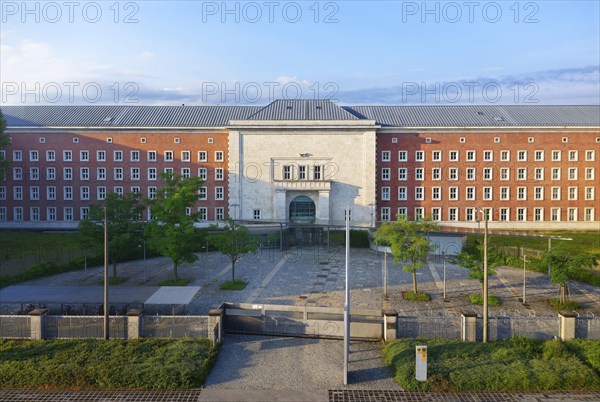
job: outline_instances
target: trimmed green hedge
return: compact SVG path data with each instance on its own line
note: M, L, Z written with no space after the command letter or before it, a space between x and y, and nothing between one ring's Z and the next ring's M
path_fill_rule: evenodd
M370 248L369 236L367 231L363 230L355 230L351 229L350 232L350 247L355 248ZM329 238L331 242L335 242L341 245L345 245L345 231L331 231L329 234Z
M459 341L420 339L402 339L391 342L384 349L383 353L394 374L395 381L405 390L424 391L476 392L513 391L574 390L600 390L600 341L575 340L564 343L558 340L539 341L516 337L510 340L482 343L467 343ZM416 345L426 345L428 349L428 379L424 383L415 380L415 349Z
M0 340L0 388L27 388L40 389L44 388L79 389L186 389L202 387L218 353L218 346L214 348L208 339L189 339L173 340L160 339L112 340L107 341L91 339L39 341L12 341Z

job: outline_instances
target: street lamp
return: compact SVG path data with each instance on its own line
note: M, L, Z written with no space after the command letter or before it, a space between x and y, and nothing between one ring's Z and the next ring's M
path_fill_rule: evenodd
M107 209L108 208L104 207L104 258L104 339L107 340L109 339L109 317L108 294L108 286L109 282L108 275L108 228L107 213Z
M488 342L488 260L487 256L488 252L488 209L475 208L480 212L484 214L484 257L483 266L484 270L483 275L484 275L483 282L483 342Z

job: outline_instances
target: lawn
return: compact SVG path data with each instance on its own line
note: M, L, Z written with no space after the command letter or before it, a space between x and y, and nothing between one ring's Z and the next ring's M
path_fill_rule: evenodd
M143 390L162 389L185 389L198 388L203 385L218 352L218 347L213 347L210 341L205 339L183 339L171 340L161 339L113 340L108 341L92 339L29 341L0 340L0 388L67 389L139 389Z
M558 340L536 341L520 337L509 340L484 343L472 343L444 340L402 339L391 342L384 349L384 356L392 371L396 382L407 391L491 392L496 391L529 391L536 392L546 390L600 390L600 341L575 340L564 343ZM415 349L416 345L426 345L428 349L427 360L428 379L424 383L415 380Z

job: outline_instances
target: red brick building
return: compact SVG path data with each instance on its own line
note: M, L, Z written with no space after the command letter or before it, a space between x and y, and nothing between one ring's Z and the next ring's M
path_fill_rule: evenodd
M308 119L313 131L321 125L342 135L351 125L375 132L376 141L366 166L375 164L376 177L370 172L356 171L356 175L367 174L360 207L366 210L358 224L369 226L376 221L396 219L398 214L414 219L419 216L429 216L447 226L473 226L483 217L478 211L486 209L496 228L519 229L574 229L599 230L600 224L600 106L389 106L340 107L327 101L278 101L290 105L275 108L248 106L181 107L109 106L15 106L2 108L11 142L3 152L11 164L7 177L0 185L0 228L50 228L75 227L91 205L101 203L108 192L124 193L139 192L151 199L160 185L159 174L167 170L183 175L200 176L205 182L196 206L204 221L218 221L228 215L242 217L269 220L271 212L265 207L243 210L241 204L260 203L256 194L245 194L243 199L230 200L230 191L237 190L239 166L233 166L241 160L243 129L233 128L233 124L255 127L251 116L259 116L261 129L294 139ZM341 184L332 176L325 186L320 178L304 183L307 177L284 174L283 181L273 181L278 191L316 188L334 195ZM291 142L284 156L336 162L332 152L323 148L323 155L306 152L307 144L296 150ZM277 151L264 144L265 158L273 160ZM231 158L232 135L236 135L235 158ZM339 210L332 200L324 212ZM369 181L377 184L372 196ZM339 148L344 146L343 135L339 136ZM351 158L354 150L348 149L345 153ZM271 171L271 179L279 174Z

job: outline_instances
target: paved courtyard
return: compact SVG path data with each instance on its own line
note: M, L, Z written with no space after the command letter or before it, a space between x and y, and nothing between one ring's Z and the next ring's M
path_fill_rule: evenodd
M185 309L188 314L205 314L210 308L219 306L223 302L249 302L254 303L343 307L344 301L345 273L344 248L336 244L329 247L297 247L284 251L265 249L245 257L236 264L235 277L249 282L243 291L224 291L218 289L219 284L232 277L229 259L215 252L200 253L197 261L179 268L180 277L190 279L189 286L195 286L199 289ZM424 268L417 272L418 287L432 296L432 302L416 302L403 300L401 291L413 289L411 275L402 271L401 265L395 265L390 254L387 258L387 301L383 294L384 262L383 253L368 249L351 249L350 268L351 304L353 308L379 309L383 307L396 309L401 314L412 315L416 313L430 315L458 314L462 311L482 312L481 306L473 306L467 296L480 291L479 281L468 279L466 270L446 261L446 303L443 299L444 265L442 258L433 257ZM557 296L558 288L550 283L547 275L526 271L526 308L520 302L523 292L523 269L499 267L489 281L490 293L503 301L501 307L490 307L490 316L520 315L535 316L555 316L556 312L545 303L546 299ZM163 257L118 264L118 274L129 279L120 286L157 286L163 281L173 276L170 260ZM103 273L101 266L26 282L21 285L72 286L97 286L102 283ZM589 285L576 282L571 285L571 297L582 305L581 314L600 315L600 291Z

